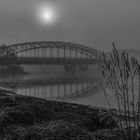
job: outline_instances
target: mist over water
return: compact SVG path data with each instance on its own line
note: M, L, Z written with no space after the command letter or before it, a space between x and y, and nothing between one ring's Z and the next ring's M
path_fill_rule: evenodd
M75 102L76 100L77 104L81 99L86 100L83 102L88 104L88 96L94 96L100 88L101 80L101 76L98 70L98 65L89 65L88 70L89 71L79 71L79 70L72 72L68 72L64 70L64 66L56 65L21 65L28 74L22 75L16 75L18 76L11 75L1 76L0 81L1 85L3 83L9 83L9 87L15 92L22 95L40 97L38 98L49 99L62 100L66 101Z

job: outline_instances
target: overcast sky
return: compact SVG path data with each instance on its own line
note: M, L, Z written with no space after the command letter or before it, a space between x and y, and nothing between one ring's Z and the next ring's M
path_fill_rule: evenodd
M50 0L49 2L44 0L0 0L0 44L11 44L24 42L37 41L63 41L77 43L85 45L101 50L110 50L112 41L116 41L115 42L118 48L129 48L140 49L140 0ZM37 6L44 2L48 3L55 12L55 20L51 23L45 25L39 22L37 18L38 14Z

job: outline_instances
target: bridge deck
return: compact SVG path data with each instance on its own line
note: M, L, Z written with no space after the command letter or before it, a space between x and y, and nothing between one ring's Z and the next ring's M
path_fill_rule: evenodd
M16 64L28 64L32 65L37 64L56 64L54 65L59 64L59 65L70 64L74 65L77 64L75 65L80 64L97 64L98 62L98 60L96 59L79 58L64 58L66 59L62 58L47 58L39 57L41 58L29 57L31 58L27 57L21 57L16 59L14 58L0 58L0 63L1 65Z

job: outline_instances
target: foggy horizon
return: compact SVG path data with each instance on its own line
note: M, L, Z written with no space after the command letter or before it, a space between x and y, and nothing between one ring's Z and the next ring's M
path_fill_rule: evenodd
M129 0L105 0L71 0L72 1L64 0L49 0L47 1L43 0L39 1L35 0L23 0L25 1L17 0L2 0L0 3L0 44L4 44L8 45L12 44L28 42L39 41L61 41L75 43L91 47L98 50L105 51L109 51L112 47L112 43L114 40L116 47L120 49L124 48L135 49L139 49L139 45L140 27L139 29L140 21L140 14L139 16L140 8L140 1L134 0L133 1ZM54 13L48 13L51 15L41 15L44 16L48 16L50 19L47 24L45 21L41 21L41 18L39 14L39 8L44 5L48 6Z

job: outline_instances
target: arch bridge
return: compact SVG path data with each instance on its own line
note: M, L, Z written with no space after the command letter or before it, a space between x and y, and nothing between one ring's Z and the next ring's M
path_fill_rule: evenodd
M99 56L100 52L92 48L85 46L77 44L64 42L48 41L44 41L40 42L33 42L18 44L16 44L5 46L0 47L0 65L23 64L31 64L29 65L36 64L44 64L71 65L83 65L94 64L98 63L99 59Z

